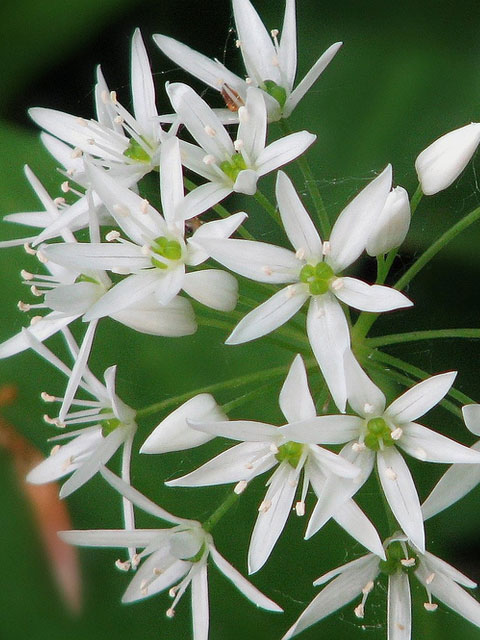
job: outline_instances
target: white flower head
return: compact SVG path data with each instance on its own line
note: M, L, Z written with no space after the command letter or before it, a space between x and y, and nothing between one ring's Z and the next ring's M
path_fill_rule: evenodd
M423 193L427 195L432 195L450 186L463 171L473 156L480 142L480 123L472 123L448 133L435 140L432 144L420 153L415 162L415 166Z
M218 60L212 60L178 41L160 34L154 35L154 40L165 55L186 70L216 90L221 92L229 109L235 112L246 100L248 87L253 86L261 89L267 106L269 120L273 121L288 117L300 101L332 60L343 43L338 42L330 46L317 61L294 90L297 65L297 54L295 0L286 0L285 13L281 38L278 30L274 29L269 33L249 0L233 0L233 9L238 39L237 43L242 55L247 75L246 81L230 71ZM229 118L228 113L220 115L226 122Z
M410 225L411 215L409 197L407 191L399 186L391 191L386 199L384 207L368 239L366 246L367 253L371 256L379 256L387 253L392 249L399 247L403 242L407 234Z

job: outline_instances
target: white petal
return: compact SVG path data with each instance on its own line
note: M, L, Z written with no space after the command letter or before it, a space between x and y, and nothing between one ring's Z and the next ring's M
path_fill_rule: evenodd
M453 383L456 376L456 372L449 372L433 376L417 384L413 387L405 392L390 405L385 412L385 416L389 418L392 422L400 424L411 422L422 416L441 401L443 397L447 394Z
M341 306L333 296L328 293L321 296L312 296L307 317L307 334L313 351L336 406L341 412L345 412L346 400L346 385L344 365L343 360L345 351L350 347L350 337L348 324Z
M281 283L296 282L301 265L293 252L286 249L265 243L240 239L214 239L208 238L197 242L209 255L224 266L241 275L260 282Z
M132 546L141 547L145 547L160 536L162 532L150 529L137 529L132 531L120 530L80 530L60 531L57 535L66 543L78 546L113 547L127 547Z
M413 306L413 303L402 293L390 287L379 285L370 285L356 278L342 277L340 281L342 286L334 290L336 297L346 304L362 311L375 312L383 312Z
M414 457L423 460L431 462L446 463L472 463L470 464L480 463L480 453L469 448L449 438L416 423L410 423L402 426L403 433L398 442L398 446Z
M195 396L183 404L170 414L161 422L157 426L146 440L140 449L140 453L154 454L182 450L197 446L211 440L214 436L190 428L186 419L201 421L224 421L228 418L216 402L212 395L204 393Z
M330 239L330 252L327 258L328 263L336 274L354 262L365 249L370 233L384 206L388 195L391 189L392 173L391 165L388 165L385 170L366 186L347 206L340 214L333 227Z
M292 112L300 101L325 69L339 50L343 43L342 42L338 42L331 45L322 55L304 77L295 89L287 99L286 103L283 110L284 117L288 117Z
M441 573L445 575L461 585L468 588L477 588L477 583L472 580L443 560L426 551L422 559L426 564L427 562L429 568L436 572Z
M308 297L303 284L291 285L275 294L265 302L254 309L245 316L238 324L227 339L225 344L237 344L249 341L267 334L284 324L301 308Z
M207 563L202 563L199 567L195 567L192 571L192 612L193 634L194 640L208 640L209 620L208 578L207 571Z
M220 454L194 471L177 479L166 482L167 486L207 486L237 482L255 477L276 465L278 461L265 443L247 442L234 446Z
M401 571L398 571L389 576L388 585L388 606L387 613L388 635L388 640L410 640L411 636L411 600L409 578L407 574Z
M196 266L206 260L209 256L196 242L197 239L201 241L202 239L214 238L221 239L230 237L243 222L247 218L247 214L243 212L239 212L224 219L216 220L202 224L194 233L188 241L188 259L187 261L189 265Z
M87 269L101 270L105 269L120 270L124 272L133 272L151 266L150 259L142 254L141 247L130 243L126 244L88 243L60 243L47 246L41 250L49 260L66 267L80 271Z
M174 337L190 335L196 332L197 326L193 309L189 301L185 298L177 296L166 306L159 305L155 300L144 299L123 310L110 314L111 318L137 331L147 334Z
M380 538L374 526L363 512L352 499L348 500L333 513L333 519L351 536L371 552L385 560L385 552Z
M292 441L310 444L341 444L352 440L358 437L361 432L364 423L363 419L356 416L344 415L327 415L314 417L297 422L293 422L281 428L282 434L287 438Z
M373 417L382 415L384 411L386 400L383 393L370 379L361 367L350 349L345 352L344 359L348 401L353 410L364 418L368 416Z
M237 135L237 139L243 142L242 152L244 150L248 159L252 162L258 157L265 147L267 126L267 116L265 102L263 96L263 92L257 88L252 86L247 89L247 97L245 106L240 108L242 109ZM249 161L246 166L249 166Z
M200 422L189 421L190 426L195 429L218 436L224 437L236 440L255 442L263 442L274 441L280 437L279 427L259 422L244 420L236 420L238 421L200 423Z
M450 186L463 171L475 152L480 142L480 123L472 123L448 133L439 138L418 155L415 164L416 169L423 193L427 195L432 195Z
M437 514L453 504L462 498L480 483L480 464L455 464L443 475L423 504L422 509L423 516L425 520ZM480 442L478 442L471 448L480 453Z
M267 505L265 509L260 508L251 538L248 555L248 568L249 574L255 573L265 564L282 532L293 504L298 482L298 473L288 462L280 465L271 478L270 485L264 499L263 504Z
M28 327L27 331L35 337L38 341L42 342L62 329L77 318L79 315L66 315L55 311L47 315ZM12 356L23 351L31 346L27 337L22 329L19 333L0 344L0 359Z
M341 477L352 479L358 477L361 471L358 467L352 464L342 456L316 445L311 445L309 448L311 456L313 457L318 468L326 475L331 473Z
M179 210L179 206L183 200L184 194L182 165L180 157L180 150L178 138L174 137L169 137L161 144L160 161L160 190L163 215L168 224L177 224L179 229L183 235L183 216Z
M73 284L60 286L47 292L44 297L45 304L53 310L65 313L74 313L80 315L87 311L98 299L102 290L102 286L89 282L80 282Z
M393 447L388 447L377 453L377 466L382 487L391 509L401 528L422 554L425 549L425 540L423 522L418 495L410 472L401 454Z
M281 612L282 610L278 605L268 598L262 593L243 576L229 563L221 555L212 544L209 549L212 559L218 568L235 586L238 590L257 606L270 611Z
M163 549L153 554L144 561L137 571L122 598L122 603L127 603L137 601L156 594L178 583L188 572L191 566L191 563L176 559L168 553L166 549ZM154 574L155 569L160 569L161 573L154 580L150 582L147 589L142 588L145 580L150 580Z
M302 357L298 354L293 361L281 390L279 398L280 407L287 421L292 422L307 420L316 416L316 410L308 385L307 375Z
M302 131L290 134L271 143L261 152L256 161L257 175L262 176L290 162L305 152L316 140L316 135L310 133L306 131Z
M192 297L208 307L222 311L232 311L236 306L238 298L238 283L235 277L229 273L216 269L207 269L186 274L183 283L183 290Z
M279 64L282 74L282 78L285 78L287 85L285 88L291 92L295 79L297 64L296 20L295 11L295 0L286 0L285 11L280 43L278 51Z
M402 244L408 232L411 216L409 198L408 193L402 187L398 186L389 193L379 219L375 222L374 227L367 241L366 250L370 256L378 256L386 253Z
M141 36L140 30L137 28L132 39L131 84L134 112L137 121L141 128L140 133L149 142L157 142L159 125L156 119L158 115L155 103L155 90L151 71L146 49Z
M470 432L476 435L480 435L480 404L469 404L471 405L466 405L462 408L462 412L465 423Z
M232 186L216 182L210 182L199 186L185 196L182 203L179 206L178 215L186 220L190 219L199 215L217 204L232 192ZM187 166L185 162L183 163Z
M244 194L249 195L254 195L257 190L257 183L259 176L258 172L252 169L247 169L239 172L239 173L233 185L233 191Z
M292 245L297 252L302 252L303 258L307 261L313 260L320 261L322 254L322 242L314 225L310 217L297 194L291 181L284 172L279 171L277 175L276 188L276 196L281 218L287 235Z

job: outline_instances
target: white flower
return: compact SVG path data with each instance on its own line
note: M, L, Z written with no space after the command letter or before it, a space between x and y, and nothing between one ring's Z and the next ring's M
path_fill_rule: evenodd
M346 477L351 479L358 475L358 469L335 454L315 445L302 445L285 436L285 427L244 420L227 422L190 422L191 426L210 434L242 441L186 476L165 483L170 486L201 486L236 482L235 492L242 492L253 478L275 467L275 471L267 482L268 490L259 508L259 513L251 539L248 557L249 573L257 572L267 560L284 527L294 501L303 471L303 485L295 509L298 515L305 515L305 500L310 482L315 491L321 492L324 484L326 472L332 472L337 479ZM305 368L301 357L297 356L293 362L280 394L280 407L288 423L303 424L315 418L315 407L309 390ZM334 516L338 523L366 547L382 554L382 546L374 527L352 500L340 505Z
M367 241L366 248L367 253L371 256L378 256L386 253L402 244L407 234L409 228L411 217L410 205L408 193L402 187L398 186L390 192L387 198L383 209Z
M181 143L182 161L185 166L210 181L196 189L192 195L203 193L208 194L208 198L218 202L233 191L250 195L255 194L259 178L298 157L315 141L316 136L306 131L302 131L285 136L266 146L267 118L265 102L262 92L254 87L248 88L245 105L240 107L238 112L239 122L236 140L232 141L228 133L215 113L193 89L181 82L167 85L167 92L175 110L200 147L185 142Z
M472 123L443 135L418 155L415 166L423 193L427 195L432 195L450 186L463 171L475 152L480 142L480 123Z
M244 317L227 340L228 344L244 343L267 334L288 321L310 297L307 321L307 331L311 346L338 409L344 411L346 403L346 389L342 355L350 345L349 328L340 301L357 309L374 312L386 311L412 305L411 301L401 293L389 287L370 285L351 277L339 277L340 273L357 259L364 249L382 211L391 187L391 167L389 166L358 194L342 212L334 225L329 242L322 243L317 231L288 177L282 172L278 172L276 192L280 213L285 230L295 252L265 243L235 239L202 241L202 245L215 260L241 275L261 282L278 283L291 283Z
M447 508L462 498L480 483L480 465L476 464L453 464L441 478L423 504L422 509L423 516L425 520L430 518ZM475 435L480 436L480 405L476 404L463 406L462 410L465 423L468 429ZM470 447L472 450L480 452L480 440Z
M103 475L108 482L127 499L148 513L175 525L169 529L155 529L127 531L116 530L66 531L59 535L66 542L80 546L123 547L139 546L144 550L133 558L132 565L136 566L143 560L122 599L123 602L134 602L169 589L169 595L174 599L167 611L167 617L173 618L176 606L190 584L192 589L192 604L193 636L194 640L208 640L209 616L208 580L207 573L209 557L224 576L232 582L240 592L256 605L270 611L281 612L281 608L263 594L240 574L215 548L212 537L199 522L176 517L155 504L107 470L103 470Z
M242 54L248 78L244 80L230 71L218 60L212 60L175 40L163 35L154 35L154 40L163 53L183 68L222 94L228 107L233 111L245 103L248 87L254 85L262 90L267 105L269 121L287 118L331 61L342 44L338 42L330 46L321 56L294 90L297 61L295 0L287 0L281 39L277 28L268 33L256 11L248 0L233 0L233 8L238 38L237 44Z
M387 407L384 394L368 377L349 351L345 356L345 365L349 404L359 417L351 416L321 416L301 425L291 425L284 428L287 436L300 442L330 444L348 443L342 450L341 455L362 469L362 474L353 481L337 478L333 475L328 478L312 515L306 535L312 535L327 522L338 505L355 494L368 477L373 468L375 460L383 492L398 523L418 549L423 552L425 548L423 520L418 495L410 472L397 446L410 455L422 461L442 463L454 462L480 464L480 454L450 439L414 422L441 401L453 383L457 372L449 372L431 377L413 386Z
M439 607L431 601L433 596L476 626L480 626L480 604L461 587L476 588L476 584L449 564L428 552L420 553L408 539L401 534L396 534L385 541L387 561L381 560L371 553L327 573L315 581L313 585L321 585L330 582L313 600L281 640L288 640L347 604L360 595L362 601L355 607L354 612L357 618L363 619L365 615L365 607L368 596L375 586L375 581L382 574L388 577L388 605L387 614L388 640L411 640L411 609L410 576L414 575L427 592L427 600L424 605L426 611L433 612Z
M51 109L39 107L28 110L35 123L72 147L72 159L80 158L83 152L95 157L104 166L122 175L128 174L137 180L158 164L159 147L164 134L158 122L158 115L155 103L155 92L150 66L144 44L137 28L132 39L131 81L134 117L118 102L114 92L109 91L99 67L97 71L97 83L95 87L96 119L88 120ZM77 172L82 173L82 165L75 166L72 178Z
M128 307L132 309L148 304L164 306L170 305L181 289L203 304L219 310L230 311L237 305L237 281L231 274L215 269L198 270L190 273L185 272L185 265L197 266L207 259L208 255L196 242L203 238L225 237L233 233L246 217L244 213L235 214L226 219L203 224L189 239L185 239L185 221L180 211L183 200L183 184L178 142L177 138L170 138L163 143L160 162L161 190L164 218L148 202L132 191L125 188L104 171L94 166L89 166L92 186L102 199L120 228L131 240L123 240L118 232L112 235L109 243L60 244L50 245L43 250L50 260L74 269L105 269L122 274L131 274L110 289L83 317L87 321L124 311ZM183 300L188 317L194 316L189 302ZM192 215L196 215L203 205L190 201L195 209Z

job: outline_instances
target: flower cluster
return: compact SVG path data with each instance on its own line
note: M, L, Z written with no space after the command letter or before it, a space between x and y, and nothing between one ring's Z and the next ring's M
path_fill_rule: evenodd
M381 352L382 339L366 337L378 314L408 308L415 303L401 291L428 259L423 257L393 287L384 284L420 199L448 187L464 169L480 141L479 124L473 123L447 134L419 154L416 164L420 185L413 197L395 183L391 165L384 168L340 210L332 226L305 156L317 136L308 130L290 132L288 117L340 49L341 42L330 45L296 87L296 47L295 0L287 0L282 30L267 31L249 0L232 0L238 41L247 74L245 78L165 35L154 35L154 41L165 55L221 94L226 108L214 109L187 84L172 82L164 87L174 113L158 114L151 68L140 32L133 34L131 77L133 114L123 107L98 68L95 89L96 119L86 119L44 108L32 108L29 115L43 129L42 140L65 176L62 197L52 198L27 166L26 176L44 210L11 214L4 219L36 229L22 238L1 243L1 247L21 245L38 259L38 272L21 271L33 301L18 303L21 312L35 312L29 327L0 344L0 359L31 349L68 378L62 398L43 392L44 401L59 404L57 415L44 417L49 426L76 428L49 439L56 442L49 457L30 472L26 480L40 485L70 474L59 494L65 498L98 474L123 498L124 529L62 532L61 537L70 544L128 548L128 561L117 560L117 568L135 572L122 600L129 603L167 590L174 599L166 614L171 618L182 595L191 586L194 640L207 640L209 625L207 570L212 562L253 604L276 613L282 609L244 578L216 549L211 531L256 478L270 472L251 534L248 553L248 572L253 575L267 563L292 511L300 518L309 512L305 538L313 537L332 519L369 552L319 578L315 584L330 583L313 600L283 638L290 638L361 595L354 616L364 619L367 598L377 580L388 578L388 640L411 638L410 581L414 576L427 590L426 610L435 610L434 597L480 627L480 604L462 589L476 584L427 551L424 521L449 507L480 483L480 445L467 446L416 422L440 403L458 417L462 409L447 399L457 374L453 370L430 376ZM259 388L220 405L207 388L168 400L174 410L163 418L139 448L139 453L156 455L203 446L217 436L237 443L186 474L165 483L171 487L234 485L226 499L202 522L172 515L132 487L129 466L144 410L134 410L121 400L115 388L116 365L106 368L103 383L89 370L97 326L108 317L135 331L166 339L194 334L198 324L229 329L227 345L280 338L289 355L281 367L226 381L224 390L258 383ZM228 417L254 394L269 394L265 381L283 375L279 398L283 424ZM354 499L374 469L391 528L384 536ZM422 506L405 454L423 462L452 464ZM278 245L255 239L248 226L249 219L263 214L282 239ZM284 168L297 160L315 211L309 212ZM352 264L375 257L379 276L371 283L349 274ZM169 524L169 529L137 529L134 508L141 509ZM472 402L462 408L469 431L480 436L480 408ZM71 361L68 365L46 345L54 334L62 334ZM259 190L262 176L275 172L275 204ZM246 212L229 213L230 194L246 195ZM120 447L122 454L120 478L105 467ZM145 197L145 180L160 177L153 196ZM388 378L406 388L394 400ZM245 278L255 294L253 300L244 294ZM69 330L75 323L78 342Z

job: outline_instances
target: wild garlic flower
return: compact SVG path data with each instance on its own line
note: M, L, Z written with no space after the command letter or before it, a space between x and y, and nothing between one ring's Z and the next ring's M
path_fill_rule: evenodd
M238 109L239 124L236 138L234 142L215 113L193 89L183 83L175 83L167 85L167 92L177 114L199 146L185 142L181 142L182 162L185 166L210 181L196 188L189 197L200 197L200 193L211 202L211 206L233 192L255 195L257 188L257 182L260 177L275 170L301 155L315 141L316 136L306 131L297 132L283 137L266 146L267 124L266 106L262 92L253 86L248 89L245 104Z
M480 626L480 603L465 591L462 587L475 588L475 583L449 564L428 552L421 553L409 539L401 533L397 533L385 541L386 560L382 560L372 554L361 557L327 573L316 580L313 585L329 584L317 595L281 640L288 640L347 604L356 598L361 596L361 601L354 609L355 616L362 621L365 617L365 612L368 596L375 587L375 581L384 576L388 578L388 601L387 616L388 640L410 640L412 628L410 583L413 575L426 591L427 597L424 607L427 612L435 612L439 604L432 602L432 596L476 626Z
M259 507L259 513L251 538L248 556L249 574L258 571L268 559L285 525L293 505L303 471L303 483L299 498L295 505L296 514L302 517L305 513L305 501L310 483L315 491L320 491L324 484L327 473L333 473L336 478L355 478L360 470L335 454L315 445L300 444L284 435L289 424L303 424L315 419L316 411L308 386L306 371L301 357L296 355L282 388L279 399L280 407L288 423L282 427L247 420L224 422L190 422L192 427L208 434L229 438L241 442L183 477L167 482L167 486L202 486L237 482L234 492L241 493L252 479L270 469L277 468L267 482L268 490ZM353 501L345 502L338 509L334 516L338 523L366 547L377 553L383 554L381 543L374 527Z
M341 276L341 272L355 261L365 249L382 211L391 188L391 167L389 166L360 192L340 214L333 228L329 242L323 242L288 177L282 171L277 175L276 193L280 214L286 233L296 252L258 241L230 239L201 240L201 244L213 258L234 272L260 282L289 284L243 318L226 341L227 344L239 344L266 335L286 322L310 299L307 321L307 333L313 351L338 409L344 412L346 404L346 387L342 355L350 345L350 334L347 320L340 303L344 303L364 311L379 312L411 306L412 302L400 292L388 287L368 284L355 278Z
M338 506L355 494L369 476L376 462L377 469L383 492L398 523L418 549L423 552L425 548L424 526L418 495L410 472L397 446L418 460L439 463L458 462L480 464L480 453L458 443L415 422L420 417L439 403L449 390L456 376L456 372L449 372L431 377L415 385L400 396L385 409L386 401L384 394L368 377L351 353L347 352L345 356L345 367L349 404L358 416L321 416L301 425L295 424L285 427L286 436L299 442L329 444L349 443L341 450L341 455L361 469L361 474L353 481L331 475L327 480L312 515L306 535L311 536L328 521Z
M243 79L230 71L218 60L214 60L169 37L160 34L154 35L154 40L163 53L180 66L222 94L229 109L218 115L225 121L231 120L231 112L237 111L246 101L248 88L252 86L261 88L267 107L269 121L273 121L289 117L297 105L332 60L342 43L338 42L330 46L317 61L294 90L297 65L297 54L295 0L286 0L285 13L281 38L277 28L268 33L259 16L249 0L233 0L233 9L238 38L237 45L241 52L248 77Z
M129 531L115 530L65 531L60 533L60 537L68 543L83 546L114 547L139 547L144 549L128 563L117 562L117 566L126 569L138 567L122 599L123 602L134 602L169 589L169 594L173 601L165 613L169 619L174 617L176 607L187 589L191 584L193 633L194 640L208 640L209 618L208 573L209 558L225 577L245 596L257 606L270 611L281 612L281 608L263 594L240 574L216 549L211 534L206 531L199 522L174 516L152 502L136 490L105 469L102 474L112 486L137 507L175 526L168 529L148 529Z

